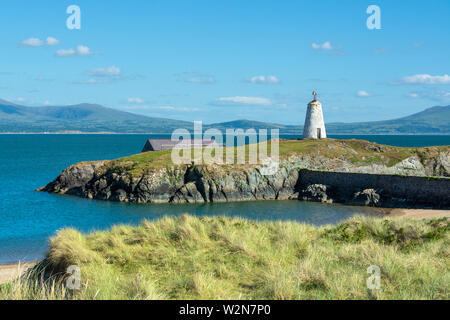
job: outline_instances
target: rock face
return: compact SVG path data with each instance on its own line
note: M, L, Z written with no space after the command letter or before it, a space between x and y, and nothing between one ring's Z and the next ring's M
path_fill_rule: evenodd
M438 207L450 206L450 179L445 178L434 180L417 176L434 175L448 176L450 171L449 155L441 155L439 159L424 163L415 157L408 158L391 167L376 165L357 167L346 161L313 156L291 157L280 162L279 170L273 175L264 175L261 166L223 166L213 165L191 166L176 166L151 169L142 174L137 175L111 165L111 161L85 162L71 166L62 172L55 180L39 190L54 193L75 195L86 198L126 202L151 203L195 203L258 200L293 199L324 202L344 202L350 204L373 206L396 206L400 203ZM401 179L399 174L415 175ZM440 195L433 198L434 190ZM399 201L392 205L393 198ZM313 172L314 169L326 170Z
M294 191L298 178L298 170L291 167L282 167L275 175L265 176L260 172L261 168L256 167L245 170L235 170L225 171L216 166L182 166L155 170L140 177L132 177L125 173L120 173L101 170L102 163L82 163L70 167L62 172L56 180L39 190L55 193L77 195L83 197L105 200L128 202L153 203L162 203L167 202L182 203L215 202L276 199L287 199Z

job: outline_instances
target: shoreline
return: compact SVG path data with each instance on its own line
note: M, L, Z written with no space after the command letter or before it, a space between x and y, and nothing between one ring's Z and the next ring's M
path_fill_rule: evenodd
M418 220L422 219L443 218L445 217L450 218L450 210L430 209L415 209L393 208L378 208L382 214L377 219L388 218L408 218ZM4 264L0 264L0 284L12 281L24 273L28 269L33 267L41 261L36 261L26 262L20 261L20 262Z
M414 219L421 219L442 218L446 217L450 219L450 210L438 209L416 209L394 208L383 208L384 213L384 217L400 217Z
M32 262L21 262L5 264L4 265L0 264L0 284L5 283L12 281L16 279L23 274L29 269L33 267L40 262L38 261L34 261Z
M86 132L76 131L72 132L69 131L65 132L0 132L0 135L171 135L173 132L164 132L160 133L156 132L107 132ZM369 133L328 133L329 136L337 135L346 136L450 136L450 133L383 133L379 134ZM280 133L280 135L297 136L301 136L301 134L291 133Z

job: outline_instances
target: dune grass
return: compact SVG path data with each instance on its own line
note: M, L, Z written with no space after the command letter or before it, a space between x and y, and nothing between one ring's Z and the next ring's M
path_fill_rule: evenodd
M111 230L84 235L73 229L61 230L52 238L46 260L21 280L0 286L0 299L450 299L450 243L448 219L413 221L399 218L383 219L356 217L335 226L318 227L292 222L256 222L239 218L209 217L201 218L185 215L177 218L164 218L157 221L144 221L137 227L123 225L115 226ZM73 291L65 288L64 278L56 277L40 282L43 267L62 272L70 265L78 265L81 270L81 289ZM379 290L368 290L366 283L368 276L367 269L372 264L381 268L381 286Z

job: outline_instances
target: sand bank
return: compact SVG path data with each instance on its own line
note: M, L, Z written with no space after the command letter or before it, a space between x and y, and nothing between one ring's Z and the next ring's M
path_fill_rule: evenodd
M26 263L19 263L3 265L0 265L0 283L11 281L15 279L19 276L23 274L25 271L34 266L38 263L36 262L28 262Z
M435 218L450 217L450 210L445 210L423 209L406 209L397 208L393 209L385 209L386 217L405 217L413 219L420 219Z

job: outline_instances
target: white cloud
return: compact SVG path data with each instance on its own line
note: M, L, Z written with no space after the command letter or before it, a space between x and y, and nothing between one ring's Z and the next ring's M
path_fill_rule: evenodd
M41 40L37 38L28 38L30 39L23 40L20 44L21 47L39 47L44 45L44 42Z
M450 77L448 74L440 75L432 76L434 75L424 74L415 74L417 75L408 76L401 79L400 83L407 84L450 84Z
M175 73L174 76L178 78L181 81L183 81L187 83L202 84L211 84L216 82L214 76L207 74L191 70L189 70L179 73Z
M191 112L200 111L200 109L198 108L179 107L169 106L158 106L138 105L133 105L129 106L123 106L119 108L123 110L142 112L140 113L156 111L177 112Z
M188 78L185 78L184 81L190 83L195 83L208 84L216 82L214 81L216 80L212 77L192 77Z
M128 103L133 103L140 104L144 103L144 100L140 98L129 98L127 99Z
M413 98L419 98L420 97L418 93L408 93L407 96Z
M359 97L369 97L372 95L366 91L362 90L358 90L360 91L357 91L356 95Z
M279 78L275 76L271 75L267 76L256 76L252 77L249 81L252 83L259 84L276 84L280 82Z
M88 71L88 75L96 77L117 77L121 75L121 69L115 66L109 66L111 67L99 68Z
M74 56L76 55L76 51L73 49L61 49L56 51L56 56L63 57Z
M156 109L168 111L172 111L176 110L176 108L172 106L161 106L159 107L153 107L153 109Z
M71 83L78 84L101 84L110 83L122 79L121 73L121 69L115 66L108 67L102 68L97 68L86 72L87 75L92 77L85 80L74 81Z
M311 45L314 50L330 50L334 49L334 48L329 41L327 41L322 44L312 43Z
M94 54L90 51L89 47L81 45L77 46L77 51L78 55L82 55L81 56L85 55L89 55Z
M180 110L178 111L189 112L193 112L200 111L200 109L198 108L189 108L184 107L180 108L176 108L175 110L177 111Z
M20 97L16 99L16 101L22 103L27 101L27 99Z
M185 112L193 112L201 110L198 108L179 107L167 106L158 106L156 107L150 107L150 109L153 109L167 111Z
M59 40L53 37L47 37L45 41L42 40L38 38L31 38L21 41L20 46L23 47L36 47L49 46L53 46L59 44Z
M84 80L74 81L71 83L78 84L97 84L108 83L110 82L109 79L105 78L91 78Z
M419 98L424 99L429 99L435 101L443 102L447 102L450 101L450 91L440 90L442 91L430 91L432 92L427 91L417 92L412 92L405 95L409 97L415 99Z
M272 104L271 100L266 98L258 97L234 96L236 97L224 97L218 98L215 102L215 104L222 105L243 105L262 106L267 106Z
M52 46L56 45L60 43L60 41L53 37L47 37L46 42L46 43L48 46Z
M75 49L72 48L68 49L61 49L56 51L55 55L59 57L70 57L87 56L97 54L97 53L91 51L89 47L81 45L80 45Z

